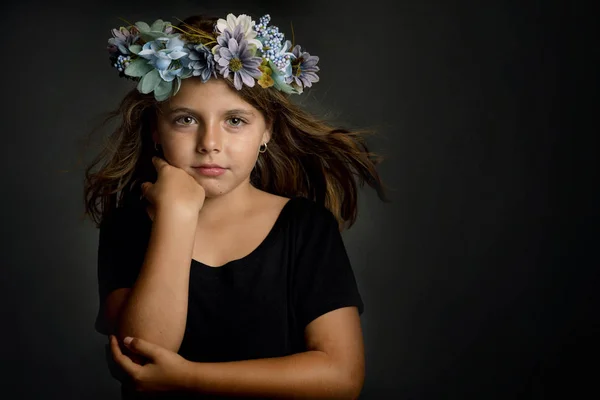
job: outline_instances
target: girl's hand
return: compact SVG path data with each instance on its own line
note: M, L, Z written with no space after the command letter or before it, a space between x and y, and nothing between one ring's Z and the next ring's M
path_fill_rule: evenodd
M127 382L132 386L135 391L142 392L163 392L172 391L174 392L182 390L186 387L186 381L191 373L191 362L185 359L178 354L160 346L138 338L133 338L129 344L123 343L131 352L147 359L146 363L141 365L135 362L121 351L117 339L114 335L110 335L109 339L113 359L129 378Z
M205 199L205 190L192 176L183 170L170 164L165 160L156 156L152 156L152 162L157 172L157 180L155 183L147 182L142 183L141 187L143 196L148 200L150 204L146 209L153 222L156 211L162 209L176 209L196 215L202 207Z

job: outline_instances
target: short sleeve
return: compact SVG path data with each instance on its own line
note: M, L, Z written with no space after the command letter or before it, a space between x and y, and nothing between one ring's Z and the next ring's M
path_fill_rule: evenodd
M335 217L329 210L314 203L304 223L305 228L301 231L298 240L298 249L295 276L295 309L298 322L302 328L321 315L339 308L351 306L356 306L360 315L364 310L364 305L358 289L354 273Z
M95 323L95 328L99 333L109 334L103 317L105 300L109 293L118 288L128 288L132 287L139 273L145 255L149 234L149 226L139 211L128 208L117 208L100 224L99 233L97 259L97 277L99 301L99 308Z

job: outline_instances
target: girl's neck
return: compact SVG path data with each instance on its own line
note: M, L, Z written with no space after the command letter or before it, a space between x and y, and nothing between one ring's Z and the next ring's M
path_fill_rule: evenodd
M232 218L236 218L242 216L250 210L255 203L256 200L263 192L252 186L249 182L246 184L242 184L230 192L223 195L209 198L205 198L203 206L199 213L198 218L199 222L210 224L225 221Z

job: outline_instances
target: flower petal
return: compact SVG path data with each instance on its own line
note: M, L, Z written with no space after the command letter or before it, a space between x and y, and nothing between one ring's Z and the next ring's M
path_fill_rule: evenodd
M168 68L171 62L171 60L167 58L156 58L156 68L160 70L164 70Z
M238 42L233 38L232 38L229 40L228 47L232 54L237 54L239 50Z
M252 57L252 55L249 50L248 46L248 42L244 39L239 43L238 48L238 53L240 56L240 58L247 58Z
M247 38L249 44L253 44L258 49L262 49L263 47L262 43L260 40L252 38Z
M217 20L216 27L218 31L222 33L227 27L227 21L224 19L221 18Z
M211 71L207 68L203 70L201 74L201 79L203 83L207 82L209 79L211 75Z
M126 36L119 30L115 29L112 30L114 37L122 41L124 41L126 40Z
M174 60L180 59L181 58L187 55L188 53L181 51L172 51L169 55L170 58Z
M228 66L224 67L221 67L220 72L225 78L228 78L230 73Z
M237 71L235 74L234 72L234 85L237 90L241 90L242 88L242 82L239 71L238 73Z
M230 60L225 58L226 57L221 57L218 62L219 66L223 67L228 66L229 66Z
M239 71L239 73L240 77L241 76L243 83L250 87L253 87L255 83L253 77L248 74L247 71L243 70Z
M246 59L242 59L242 65L243 65L245 69L256 69L260 68L261 62L260 58L244 58Z
M150 49L144 49L137 54L141 56L144 57L155 54L154 53L154 51ZM144 46L145 48L145 45Z
M176 75L170 73L169 70L160 70L158 71L161 78L165 81L170 82L174 80L176 76Z
M309 59L307 59L302 63L303 69L306 68L310 68L315 67L319 60L318 57L311 56Z
M225 34L224 34L217 36L217 42L219 46L221 46L226 47L227 45L228 39Z
M179 47L183 47L183 46L185 43L178 37L174 37L169 39L166 45L166 48L170 50L173 50Z
M236 41L240 42L243 38L244 40L244 33L242 29L241 25L237 25L234 30L233 32L233 36L232 37L237 40Z
M234 14L230 13L231 14L228 14L226 18L227 18L227 22L228 26L232 28L232 30L234 26L235 27L237 20L237 19Z
M312 72L303 72L301 75L301 76L311 80L312 82L316 82L319 80L319 76L316 73Z
M229 60L233 58L234 56L230 50L226 47L222 47L219 52L221 57L219 60L219 61L222 59L226 59L228 63L229 61Z

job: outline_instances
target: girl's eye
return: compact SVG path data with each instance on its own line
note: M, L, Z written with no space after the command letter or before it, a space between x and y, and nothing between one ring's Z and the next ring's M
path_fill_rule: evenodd
M184 116L177 118L176 121L178 124L185 125L189 125L193 124L195 120L193 117L187 116Z
M246 122L242 119L237 117L232 117L227 120L232 127L238 127L244 124Z

